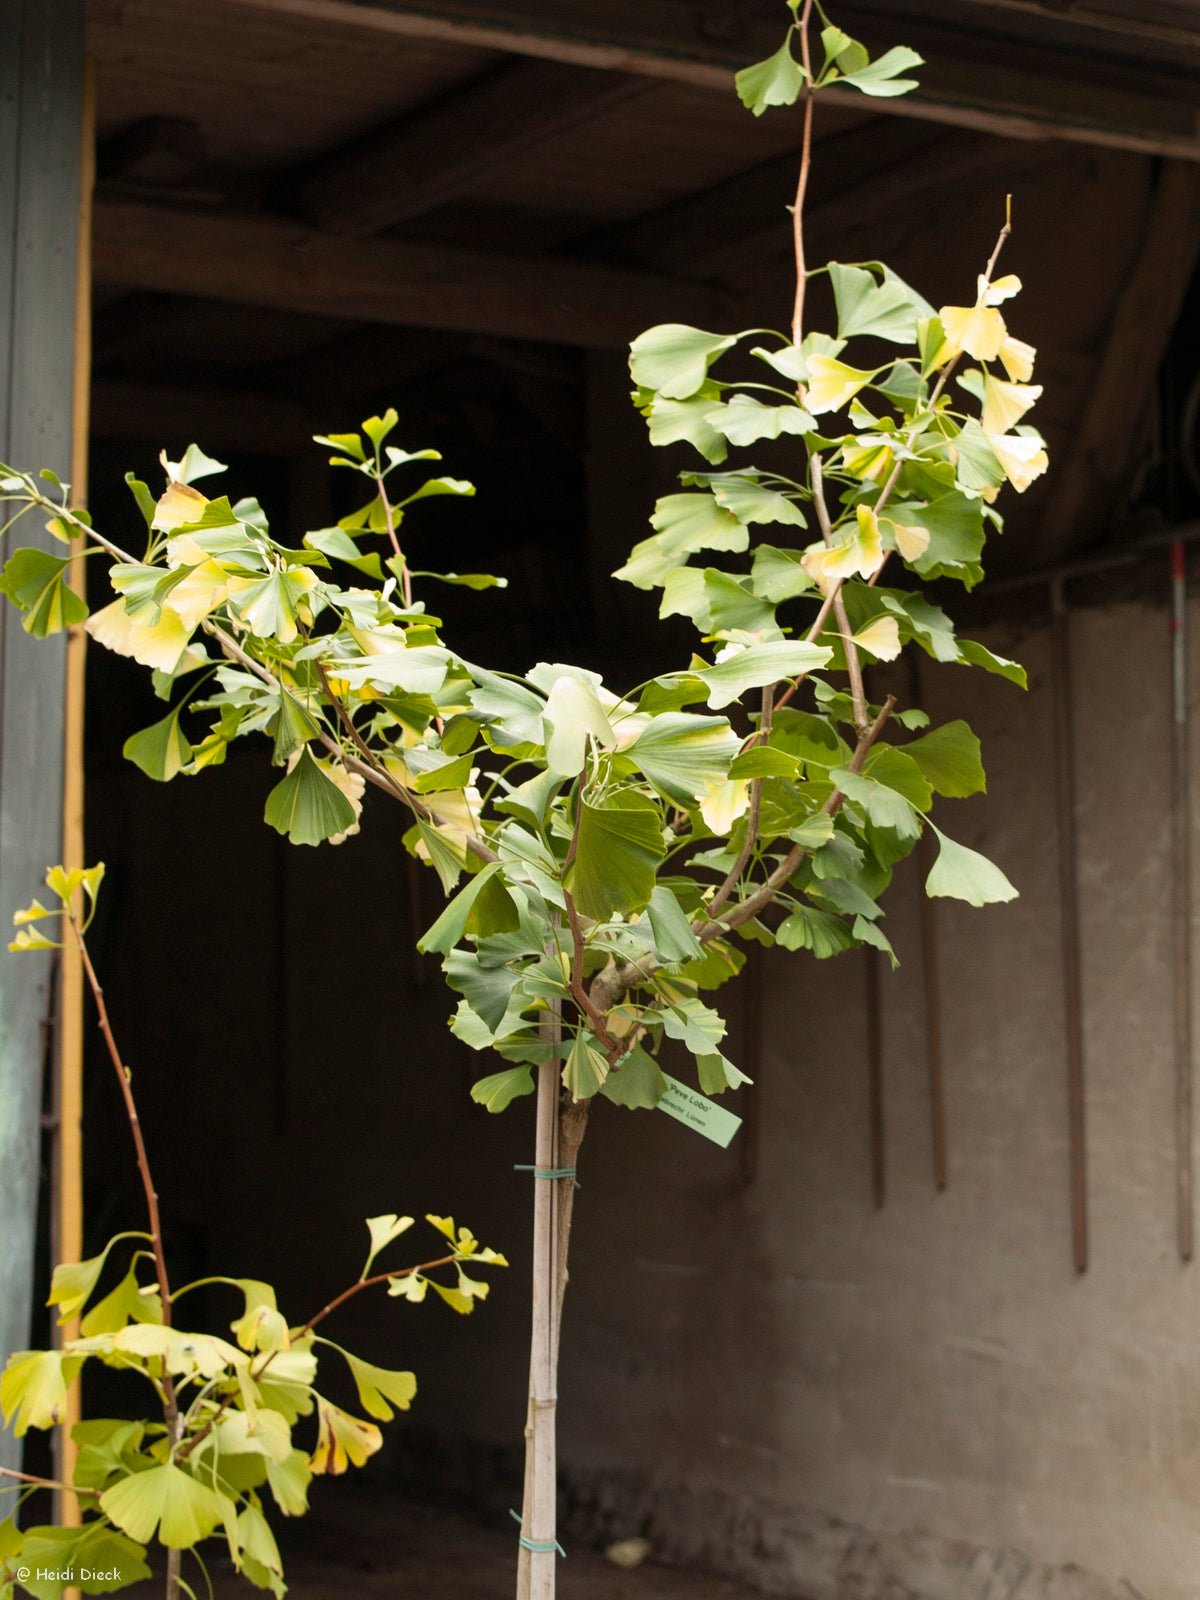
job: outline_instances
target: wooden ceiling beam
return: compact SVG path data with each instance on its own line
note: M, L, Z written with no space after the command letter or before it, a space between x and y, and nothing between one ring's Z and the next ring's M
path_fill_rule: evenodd
M1073 432L1069 454L1054 466L1051 494L1037 547L1039 564L1053 563L1068 549L1095 541L1122 509L1121 499L1142 439L1140 424L1200 255L1200 169L1184 163L1165 163L1148 209L1141 248L1127 280L1116 299L1106 341L1097 360L1081 416Z
M274 218L202 213L99 197L95 213L93 260L96 282L368 322L459 331L586 348L620 348L647 326L667 319L721 327L734 315L726 297L716 290L654 274L561 259L527 259L389 239L347 240Z
M478 82L439 98L435 103L318 162L294 190L297 209L308 221L328 232L358 236L374 235L436 208L486 184L487 177L527 155L537 145L585 125L652 87L646 78L530 58L514 61Z
M290 456L305 450L315 429L314 420L302 404L273 395L240 389L124 381L100 378L93 383L91 398L91 431L96 437L122 441L138 441L179 450L196 438L212 449Z
M948 135L927 125L890 123L876 119L819 143L806 217L806 236L819 247L932 199L961 183L985 177L996 184L1059 153L1063 146L999 140L982 134ZM667 273L686 268L689 277L727 280L763 261L791 250L789 206L796 178L798 153L776 159L612 231L591 242L596 253Z
M1103 55L1081 25L1077 50L1041 42L1035 13L1018 41L981 28L925 26L915 5L888 30L888 44L898 39L927 49L932 63L923 70L921 92L885 103L888 114L947 123L1016 138L1060 138L1200 162L1200 121L1191 91L1164 47L1161 72L1154 63L1128 68L1118 53ZM684 83L729 93L731 72L777 49L782 31L772 8L756 7L731 16L693 0L574 0L566 7L558 0L230 0L265 15L330 22L395 38L417 38ZM834 88L827 91L829 102L861 107L861 96ZM863 9L869 40L879 41L881 16ZM1070 9L1053 17L1056 24L1072 17ZM1191 38L1200 50L1200 26Z

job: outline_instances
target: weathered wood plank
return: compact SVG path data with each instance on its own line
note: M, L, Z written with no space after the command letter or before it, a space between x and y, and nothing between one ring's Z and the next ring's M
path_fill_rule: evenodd
M0 456L21 466L51 466L66 475L70 459L82 96L84 0L0 0L0 202ZM35 642L23 632L7 605L0 615L0 920L28 899L60 851L64 658L63 641ZM39 1125L45 1025L49 1019L51 966L47 960L0 960L0 1351L24 1347L28 1340L40 1142ZM21 525L21 544L50 543L48 535L28 519ZM7 1434L0 1434L0 1461L14 1465L20 1450Z
M942 122L1016 138L1061 138L1200 161L1200 122L1193 92L1178 71L1179 48L1163 50L1162 63L1128 70L1118 55L1096 54L1095 36L1080 26L1078 48L1040 48L1037 16L1030 12L1025 44L965 24L952 28L922 23L917 5L892 20L862 8L846 25L865 19L869 38L915 43L932 57L919 94L886 102L887 114ZM238 4L283 17L320 19L397 38L429 39L682 82L727 92L733 70L773 51L781 40L778 20L769 7L728 17L690 0L573 0L569 8L548 0L234 0ZM831 89L829 103L862 104L858 96ZM1200 46L1199 28L1186 35L1190 47Z
M720 327L730 312L718 291L652 274L563 260L523 259L392 240L346 240L273 218L205 215L108 199L96 203L93 271L98 282L397 325L455 330L583 347L622 347L648 324L667 319Z
M1049 564L1093 533L1102 533L1109 516L1119 509L1119 493L1127 481L1140 436L1139 424L1200 254L1200 169L1178 162L1164 164L1150 204L1141 250L1115 306L1106 343L1098 359L1087 402L1073 438L1070 455L1054 468L1053 487L1037 550L1038 562Z
M505 66L481 82L445 96L431 106L322 161L299 186L297 197L299 212L326 232L359 236L377 233L445 204L546 141L586 124L652 87L645 78L528 59Z

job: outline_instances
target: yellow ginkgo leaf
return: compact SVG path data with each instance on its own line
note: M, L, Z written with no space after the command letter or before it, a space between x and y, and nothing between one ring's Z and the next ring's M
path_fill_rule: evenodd
M846 405L870 380L874 374L850 366L827 356L815 354L807 359L808 381L805 388L805 404L811 413L818 414L837 410Z
M976 360L987 361L996 359L1007 335L1007 329L999 312L994 309L978 305L970 308L947 306L942 307L938 314L946 335L947 341L956 352L965 352Z
M224 601L227 591L227 574L217 562L210 559L195 567L173 587L163 600L163 607L175 614L190 632L208 615Z
M206 497L190 485L178 482L172 482L157 503L152 525L155 530L168 532L182 526L193 524L199 520L208 502Z
M136 622L127 613L124 600L117 600L89 617L85 628L97 641L115 653L127 656L150 668L173 674L187 647L191 632L174 612L164 608L159 621L153 624Z
M705 823L714 834L723 836L729 833L735 821L747 811L750 803L750 786L746 780L727 780L706 783L700 802L700 812Z
M892 616L879 615L853 636L855 644L880 660L891 661L899 655L902 648L897 620Z
M1048 456L1043 442L1038 435L1010 435L989 435L989 442L1009 481L1017 492L1024 492L1036 478L1048 469Z
M1022 382L1027 382L1032 376L1036 354L1036 348L1010 334L1004 340L999 350L999 358L1011 380Z
M876 437L864 436L856 446L843 450L843 460L847 470L859 479L877 482L890 472L893 460L893 452L890 445Z
M888 518L883 518L880 523L889 532L902 559L909 563L919 559L928 547L930 542L930 534L928 530L917 525L902 524Z
M349 1465L361 1466L382 1447L382 1434L375 1425L354 1417L317 1395L318 1423L318 1437L316 1447L308 1463L310 1471L315 1475L341 1475Z
M855 574L867 580L881 567L884 557L879 521L873 509L860 505L856 510L856 527L852 536L832 546L817 545L810 548L802 558L801 565L823 589Z
M980 299L985 306L996 306L1013 297L1020 292L1022 285L1020 278L1014 274L1008 274L990 283L981 275L978 281L978 290Z
M984 379L984 394L981 424L985 433L1003 435L1016 425L1041 396L1043 386L1008 382L986 375Z

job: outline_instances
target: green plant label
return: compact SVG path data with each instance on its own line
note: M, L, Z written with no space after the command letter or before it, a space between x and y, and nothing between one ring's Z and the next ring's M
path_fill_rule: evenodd
M658 1108L723 1148L727 1148L741 1125L742 1119L720 1106L697 1091L669 1075L663 1074L668 1089L658 1103Z

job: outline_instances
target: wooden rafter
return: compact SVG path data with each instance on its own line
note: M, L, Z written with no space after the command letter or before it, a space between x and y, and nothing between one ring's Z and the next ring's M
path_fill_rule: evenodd
M296 198L301 215L327 232L360 236L374 234L429 211L486 182L487 177L519 159L537 145L585 125L652 86L646 78L532 59L512 62L480 82L442 97L433 105L372 134L360 142L321 161L299 184Z
M95 208L94 276L101 283L393 325L447 329L590 348L622 347L648 324L668 319L721 326L732 313L719 292L659 275L581 262L486 255L455 248L382 239L347 240L273 218L206 214L106 199Z
M1116 302L1106 342L1098 360L1082 416L1074 432L1069 455L1054 468L1054 484L1037 551L1039 562L1050 563L1090 533L1099 533L1116 510L1140 437L1138 426L1200 254L1200 169L1184 163L1165 163L1151 200L1140 252Z
M920 93L887 102L888 113L1025 138L1055 137L1200 161L1200 127L1193 95L1165 47L1162 62L1129 68L1118 54L1096 54L1094 37L1081 28L1078 46L1043 47L1034 24L1017 40L982 29L923 26L919 8L905 6L902 18L886 24L887 43L897 31L931 56ZM698 0L573 0L569 7L549 0L233 0L260 13L321 20L397 38L420 38L663 79L728 92L732 70L777 49L781 32L773 8L755 7L752 15L717 16ZM880 13L861 8L869 39L880 36ZM830 102L861 104L856 96L832 89ZM1200 48L1200 26L1188 37Z
M833 240L859 226L872 225L954 185L986 174L996 180L1046 158L1052 148L970 134L951 137L924 124L899 125L877 118L821 143L819 150L826 186L812 194L806 214L806 233L817 242ZM676 271L686 262L688 275L707 279L732 276L770 255L791 249L786 208L794 188L797 156L788 154L606 234L597 244L602 253L661 271Z

